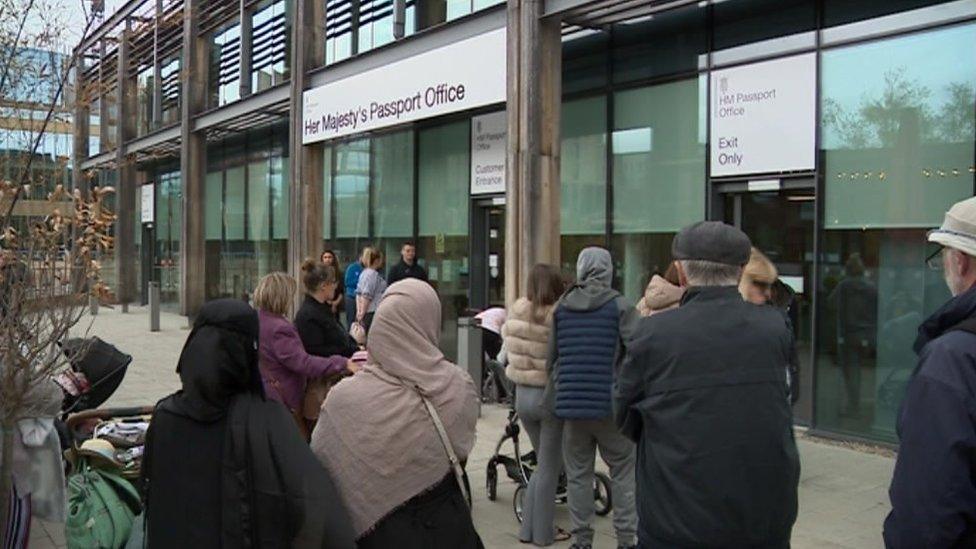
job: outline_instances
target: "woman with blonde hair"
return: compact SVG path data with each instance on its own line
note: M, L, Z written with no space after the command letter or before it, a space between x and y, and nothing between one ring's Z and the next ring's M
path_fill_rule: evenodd
M308 435L302 412L304 393L309 379L322 377L347 370L354 371L356 366L350 364L347 358L338 355L327 357L314 356L307 353L297 330L287 317L291 309L297 289L297 282L285 272L272 272L260 280L254 293L255 306L258 310L260 331L259 344L259 361L261 376L267 396L284 404L296 419L300 430L307 439Z
M356 319L368 333L373 317L382 298L387 288L387 283L380 271L384 263L384 255L379 249L368 247L363 250L361 261L365 268L360 275L356 291Z
M570 539L569 533L554 526L555 497L559 475L563 467L562 456L562 441L563 421L556 417L545 401L544 395L549 375L546 367L554 306L564 291L563 279L558 269L552 266L540 264L534 266L529 276L527 296L518 299L508 312L506 321L502 328L503 343L507 356L506 376L516 384L516 410L536 452L537 466L530 479L523 504L523 519L519 536L521 542L543 546Z
M406 279L391 286L377 310L370 337L369 363L355 376L336 385L325 402L312 437L312 450L335 479L342 500L348 509L359 549L383 548L416 549L475 549L483 546L475 530L464 495L465 490L456 459L463 462L473 448L478 411L477 395L471 376L445 358L438 345L442 309L436 293L429 284L416 279Z
M771 298L771 289L778 277L777 269L764 253L753 247L751 251L750 260L744 268L742 278L740 279L739 290L745 300L758 305L768 304Z

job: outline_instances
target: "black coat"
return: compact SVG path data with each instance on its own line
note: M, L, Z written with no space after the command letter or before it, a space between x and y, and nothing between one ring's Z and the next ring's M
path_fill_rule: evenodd
M349 358L355 353L358 347L356 343L348 333L338 322L329 305L320 303L310 296L306 295L303 303L295 317L294 323L307 354L325 357L339 355Z
M413 265L407 265L402 259L397 264L390 268L387 278L388 284L390 285L407 278L415 278L428 283L428 275L425 269L415 261Z
M651 547L788 547L797 511L797 490L800 470L786 383L792 337L782 314L773 308L746 303L735 287L690 288L679 307L640 320L619 374L615 396L615 413L619 427L638 444L637 469L637 502L641 543Z
M350 548L355 546L349 520L332 480L303 441L289 412L278 402L265 400L257 364L258 321L256 313L246 303L234 300L222 300L204 305L184 348L178 369L184 389L158 403L147 436L142 485L146 508L146 544L152 548L287 548Z
M954 329L963 322L976 318L976 289L971 289L951 300L921 325L915 347L919 361L901 405L897 423L900 447L889 492L892 509L884 525L884 540L888 548L938 547L976 547L976 373L976 336L972 331Z

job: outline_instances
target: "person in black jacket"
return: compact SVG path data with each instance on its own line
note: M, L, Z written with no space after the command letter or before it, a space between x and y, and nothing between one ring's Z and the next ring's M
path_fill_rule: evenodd
M332 479L303 440L290 413L278 402L265 398L258 365L259 322L257 312L240 300L227 299L209 302L200 310L177 366L183 389L157 404L147 435L141 482L145 506L146 543L149 548L186 548L207 547L238 548L355 548L349 516Z
M800 466L793 430L791 409L787 397L786 371L793 339L783 314L771 307L754 305L743 300L737 288L752 245L743 231L719 222L701 222L681 230L671 245L682 287L688 288L679 308L641 319L630 342L615 388L614 411L618 427L638 444L637 473L638 538L641 547L788 548L797 513Z
M428 283L428 275L425 269L416 262L416 245L412 242L407 242L403 244L401 251L401 261L390 268L387 278L388 286L406 278L415 278Z
M920 325L914 347L919 358L917 367L909 383L897 420L900 447L889 492L892 509L884 524L884 542L890 548L943 547L976 547L976 417L976 262L976 197L954 204L949 211L941 228L930 233L927 240L941 246L941 257L930 256L929 267L942 270L953 298Z
M303 303L295 317L294 322L306 352L311 355L326 357L340 355L349 358L359 348L353 339L339 323L329 302L335 294L338 283L338 277L336 269L312 259L307 259L302 266L302 279L306 292Z

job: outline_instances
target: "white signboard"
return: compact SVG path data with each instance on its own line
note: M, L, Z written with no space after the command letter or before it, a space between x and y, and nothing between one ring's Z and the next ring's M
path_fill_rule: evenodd
M154 204L154 184L145 184L141 186L141 223L153 223L155 211Z
M507 113L502 111L472 118L471 127L471 194L505 193L506 189L507 118Z
M815 166L816 92L816 54L806 54L798 56L728 69L714 72L711 77L711 176L724 176L804 170L813 170Z
M303 92L303 145L506 101L506 30L498 29L325 85Z

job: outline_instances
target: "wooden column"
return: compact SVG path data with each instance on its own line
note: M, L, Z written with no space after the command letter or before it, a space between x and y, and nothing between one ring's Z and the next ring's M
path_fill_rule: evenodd
M543 0L508 0L508 126L507 177L506 302L510 304L519 296L525 295L527 278L532 266L538 263L560 264L560 173L561 45L561 23L558 19L542 20Z
M88 88L89 84L84 78L85 66L83 52L79 52L75 57L75 70L73 101L73 115L74 121L72 179L71 184L73 189L80 189L87 196L89 188L88 180L80 165L89 157L90 139L90 105L91 99Z
M205 300L206 279L205 264L205 210L206 136L193 131L194 115L205 109L207 92L208 42L198 35L198 24L200 12L204 5L204 0L185 0L183 16L183 44L181 74L181 143L180 165L183 190L183 224L181 232L180 271L180 308L182 314L192 318L202 306Z
M303 124L303 94L307 81L306 75L308 71L324 64L325 55L324 40L324 2L313 0L297 0L294 5L294 14L291 47L292 54L291 63L289 119L290 215L288 253L290 274L297 275L300 271L299 266L305 257L315 257L321 252L323 201L323 144L302 146Z
M136 135L136 108L135 77L128 74L128 68L131 46L131 29L127 20L124 30L120 34L117 63L117 115L115 140L116 144L116 174L117 210L118 220L116 226L116 260L118 276L117 298L123 307L123 311L127 311L129 303L134 301L136 289L135 216L136 169L134 163L124 155L126 141Z

